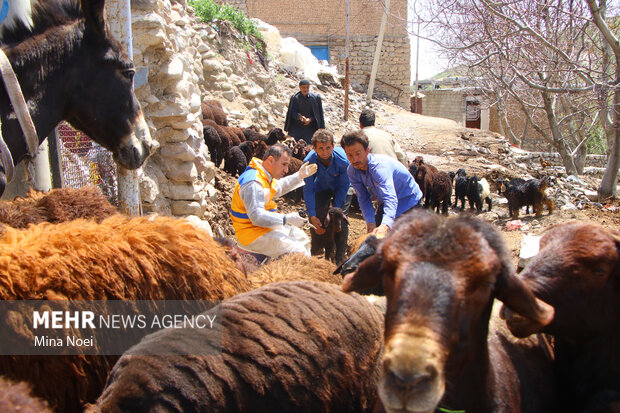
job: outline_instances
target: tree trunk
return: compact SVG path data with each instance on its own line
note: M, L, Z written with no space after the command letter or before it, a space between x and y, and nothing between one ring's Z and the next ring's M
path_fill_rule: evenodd
M604 174L597 192L600 200L604 199L610 196L617 194L617 182L618 170L620 163L620 93L620 89L616 88L614 94L613 119L613 124L614 136L612 144L612 148L609 154ZM617 55L616 62L616 85L620 85L620 55Z
M577 175L577 169L569 149L567 148L563 138L562 138L560 129L558 125L554 107L552 100L553 98L550 94L545 91L541 91L543 99L545 111L551 131L553 145L560 155L567 174L572 175Z

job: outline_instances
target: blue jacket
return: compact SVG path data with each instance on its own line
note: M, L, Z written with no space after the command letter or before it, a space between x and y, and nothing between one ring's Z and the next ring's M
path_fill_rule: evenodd
M342 208L350 185L347 170L349 162L344 151L341 147L335 147L332 156L332 160L329 167L325 167L319 160L315 151L313 150L305 157L304 162L314 163L318 165L317 172L313 175L304 179L305 183L303 189L303 193L308 217L316 216L315 193L329 190L334 193L334 199L333 206Z
M385 224L392 228L394 220L402 214L418 204L422 197L421 191L411 174L400 162L386 155L374 154L368 154L368 166L366 171L357 170L350 164L347 170L350 181L356 192L363 217L367 223L375 223L374 212L372 204L371 195L384 204L384 213L381 224Z

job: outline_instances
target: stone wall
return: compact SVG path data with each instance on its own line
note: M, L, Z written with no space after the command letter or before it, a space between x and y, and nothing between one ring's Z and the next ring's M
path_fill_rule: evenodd
M465 122L465 102L462 90L442 89L436 89L434 90L425 90L421 92L426 96L422 99L423 105L422 115L437 117L453 120L459 124L464 126Z
M138 83L135 91L143 109L153 137L161 144L160 149L148 159L140 176L140 186L144 211L178 216L193 215L204 218L208 205L215 202L217 195L214 185L215 169L203 140L200 103L206 98L239 103L244 110L229 110L228 118L234 126L256 124L265 129L275 126L274 116L283 116L287 102L276 93L266 96L265 91L273 87L272 76L259 64L250 60L241 47L233 47L230 42L234 42L233 29L227 24L220 25L217 30L209 24L203 24L188 11L185 0L133 0L131 4L134 59L138 71L137 78L142 77L147 81ZM268 113L267 107L272 107L272 113Z

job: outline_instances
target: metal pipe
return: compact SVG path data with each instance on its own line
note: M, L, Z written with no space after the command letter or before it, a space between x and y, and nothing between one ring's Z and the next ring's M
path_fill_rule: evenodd
M133 59L130 0L107 0L105 4L106 28L110 36L116 39L120 42L122 48L121 53L130 59ZM142 208L140 196L138 173L139 169L135 170L130 170L117 166L119 210L123 213L132 216L140 216L142 213Z
M414 112L418 114L418 90L419 84L418 79L419 57L419 53L420 31L420 23L418 20L417 34L416 32L417 37L416 56L416 60L415 81L415 103L414 108L415 106Z

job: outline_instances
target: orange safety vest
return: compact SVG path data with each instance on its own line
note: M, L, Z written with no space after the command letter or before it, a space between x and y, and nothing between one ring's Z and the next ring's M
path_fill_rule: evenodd
M263 188L270 188L269 196L265 203L265 209L272 212L276 212L277 206L273 199L276 192L276 179L270 180L268 176L262 167L262 161L257 158L252 158L248 167L241 175L236 183L232 198L230 214L236 236L239 241L242 245L247 245L273 229L271 228L255 226L248 217L247 211L239 194L240 187L246 183L254 180L259 182Z

